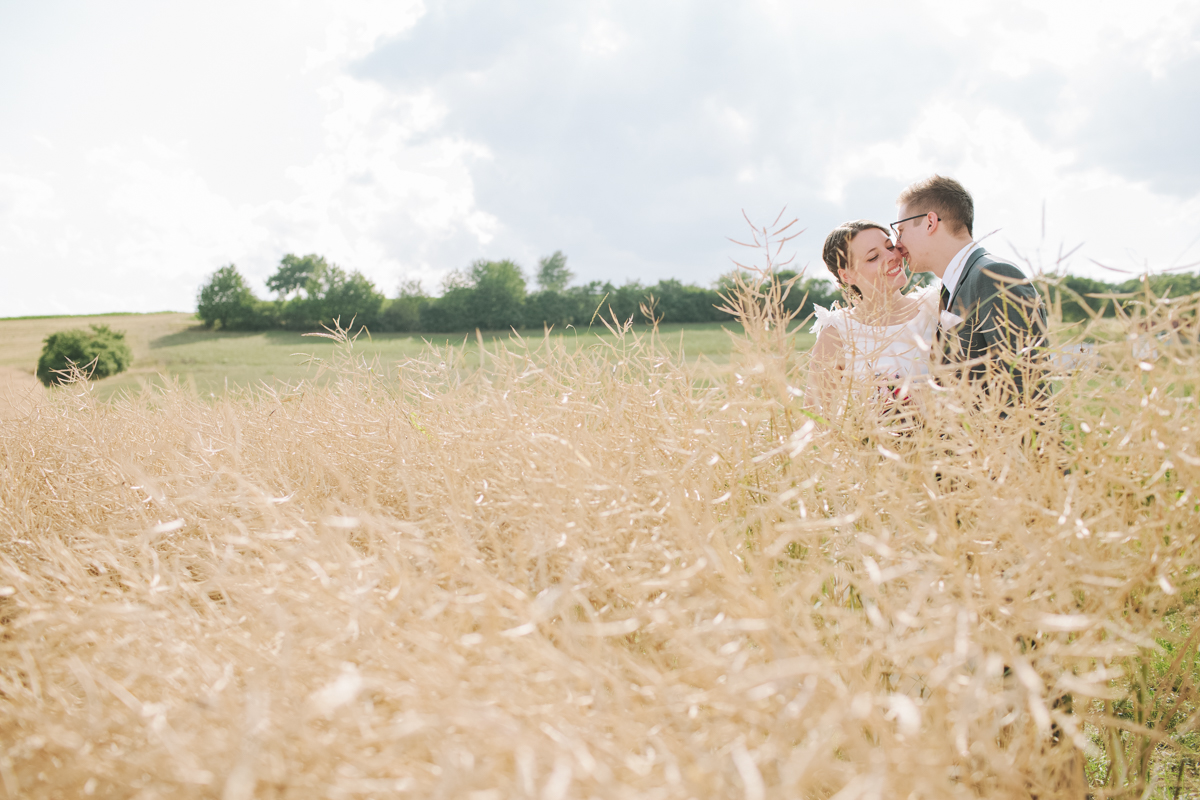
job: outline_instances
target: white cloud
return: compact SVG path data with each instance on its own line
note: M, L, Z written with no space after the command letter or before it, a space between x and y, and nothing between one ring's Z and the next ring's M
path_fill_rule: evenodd
M1187 261L1188 245L1193 244L1191 261L1200 261L1194 238L1200 232L1195 221L1200 218L1200 192L1185 202L1152 191L1145 182L1133 181L1098 166L1081 167L1079 155L1072 149L1036 138L1018 115L978 102L957 104L941 101L928 104L902 140L881 142L846 153L843 159L830 165L826 196L833 202L843 202L847 185L870 178L889 178L898 186L935 172L954 175L976 194L976 236L987 236L987 247L1006 256L1023 256L1045 269L1062 268L1112 279L1121 274L1099 269L1095 262L1128 274L1175 267ZM1072 251L1080 246L1072 259L1057 265L1058 253ZM1047 227L1043 234L1043 208Z
M677 25L665 25L641 4L604 4L611 25L636 32L627 39L619 59L596 69L576 52L587 45L592 4L531 14L499 44L474 49L472 60L437 58L477 31L503 27L508 9L444 1L405 38L372 55L368 73L395 90L431 86L447 105L446 128L488 145L494 157L474 170L482 205L496 212L506 230L496 244L525 259L558 246L577 257L584 277L711 279L727 266L721 234L737 232L740 207L770 217L785 202L811 229L800 241L801 261L816 261L823 229L847 217L889 215L900 187L933 171L958 175L978 194L981 220L1025 248L1037 246L1044 201L1062 229L1049 234L1086 242L1082 252L1103 260L1129 249L1113 243L1121 207L1099 205L1097 185L1144 199L1147 212L1133 215L1156 233L1137 243L1154 264L1193 234L1195 225L1153 215L1173 202L1140 179L1100 163L1084 144L1100 137L1084 128L1106 97L1095 90L1095 73L1112 68L1114 46L1134 72L1170 61L1161 55L1171 42L1191 42L1198 15L1179 4L1141 15L1132 26L1115 7L1099 13L1084 4L926 3L922 13L867 3L782 8L760 3L705 10L666 4ZM852 23L870 17L878 24L866 27ZM560 238L545 245L547 229Z
M27 239L31 225L54 222L58 216L54 209L55 195L53 187L45 181L19 174L0 172L0 220L4 220L6 224L1 242Z
M160 95L166 121L189 107L185 126L166 125L167 135L185 132L187 139L162 139L108 117L84 128L54 123L35 103L24 116L29 141L44 143L0 166L0 230L6 231L0 250L5 263L27 265L0 299L0 315L193 307L197 285L217 266L234 261L260 285L285 251L320 252L352 269L361 269L390 292L401 275L420 276L432 287L447 268L431 264L429 245L455 237L486 243L498 223L475 207L469 164L488 155L484 146L434 131L445 112L431 91L421 90L402 96L347 74L348 63L370 51L378 41L413 25L421 5L368 1L278 6L279 17L258 19L255 24L279 26L301 41L263 42L278 58L243 60L244 75L234 75L206 97ZM298 94L309 109L296 114L294 138L312 140L308 157L288 165L277 160L280 149L304 156L290 132L249 127L230 137L241 121L230 112L261 92L259 72L266 69L292 77L278 91ZM211 10L234 30L246 21L237 5L217 5ZM276 175L263 174L261 163L279 163ZM121 94L118 75L102 91ZM160 62L155 68L168 74L182 65ZM230 142L226 150L212 149L219 136ZM197 116L194 103L210 104ZM161 55L156 42L141 43ZM197 118L207 127L187 128ZM5 118L22 118L19 107Z
M369 54L379 41L398 34L412 26L424 11L424 4L418 0L403 2L396 0L334 0L330 2L308 4L308 12L322 22L326 32L325 40L320 45L309 50L306 65L310 69L331 65L340 66L349 61ZM283 10L286 14L293 10L289 3Z
M610 20L602 17L596 17L588 22L581 44L583 52L600 56L611 56L619 53L628 45L628 37L624 31Z
M364 270L390 290L390 284L401 274L416 274L432 286L450 268L431 265L428 250L436 243L458 235L485 245L491 239L498 224L494 216L476 209L469 165L490 155L484 146L453 137L427 134L444 113L428 91L406 97L396 97L376 85L341 77L326 88L326 149L313 163L287 171L301 192L294 202L271 209L275 217L306 237L306 246Z
M173 296L186 308L201 277L234 254L252 248L263 236L244 211L213 191L178 152L152 140L134 148L112 146L91 150L66 181L59 174L46 179L24 178L17 181L23 200L16 209L0 209L13 234L0 240L0 260L21 268L11 271L1 313L65 312L96 309L157 309L165 296Z
M202 276L232 260L260 284L284 252L319 252L392 291L403 277L419 277L432 289L446 272L479 257L513 257L527 265L556 248L567 252L580 279L709 281L727 268L743 208L754 218L772 218L785 203L810 231L798 240L799 261L816 264L823 232L847 217L890 219L900 187L935 170L958 176L976 193L980 229L1000 228L994 247L1037 248L1045 202L1051 242L1085 243L1073 266L1092 271L1088 258L1124 266L1168 266L1199 235L1200 165L1192 140L1200 109L1200 5L1172 0L1132 10L1116 3L926 2L902 7L878 2L694 4L682 0L494 3L481 0L268 2L250 7L229 0L161 6L144 0L103 13L79 0L64 0L76 13L0 10L0 63L31 77L0 87L0 259L29 266L0 298L0 314L191 307Z

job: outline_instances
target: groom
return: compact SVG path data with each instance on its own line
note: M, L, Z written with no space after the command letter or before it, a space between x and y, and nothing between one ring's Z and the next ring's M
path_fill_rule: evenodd
M942 280L941 307L963 319L955 328L938 330L949 361L958 363L970 380L991 391L994 387L1007 396L1006 403L1021 402L1027 392L1041 394L1040 378L1032 374L1028 363L1045 342L1046 316L1044 304L1028 278L1014 265L995 258L973 240L974 207L971 195L961 184L950 178L935 175L907 187L898 198L899 220L891 226L896 235L895 244L914 272L931 272ZM996 388L994 370L1006 373L1012 378Z

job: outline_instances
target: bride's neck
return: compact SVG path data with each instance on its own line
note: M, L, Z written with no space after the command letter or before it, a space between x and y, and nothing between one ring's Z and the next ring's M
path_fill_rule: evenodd
M887 318L903 304L903 294L899 289L884 293L865 294L860 297L857 304L856 313L865 321L883 320Z

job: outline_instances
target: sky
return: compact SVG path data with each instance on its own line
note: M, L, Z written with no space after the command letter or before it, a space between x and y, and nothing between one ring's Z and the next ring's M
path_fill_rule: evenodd
M436 294L448 273L479 259L514 258L531 278L539 258L561 249L578 282L676 279L703 285L759 255L733 243L780 215L803 232L783 250L808 275L823 276L820 247L829 229L850 218L892 222L902 187L936 172L960 179L976 198L976 233L990 250L1024 265L1116 281L1146 271L1200 269L1200 3L1190 0L1056 2L1048 0L778 2L773 0L572 0L208 0L0 1L0 316L195 309L197 289L216 268L235 263L260 295L284 253L316 253L367 276L390 297L410 279Z

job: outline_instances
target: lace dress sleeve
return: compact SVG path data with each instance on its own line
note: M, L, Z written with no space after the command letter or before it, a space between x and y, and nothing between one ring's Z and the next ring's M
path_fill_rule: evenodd
M822 329L831 325L835 325L840 311L835 305L828 309L814 304L813 309L815 319L812 327L810 333L815 334L819 334Z

